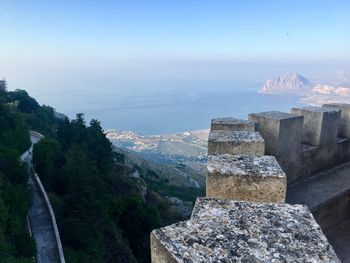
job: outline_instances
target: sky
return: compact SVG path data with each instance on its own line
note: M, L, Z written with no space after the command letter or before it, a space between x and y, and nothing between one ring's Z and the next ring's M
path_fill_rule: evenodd
M176 0L172 1L156 0L140 1L126 0L122 1L94 0L62 0L58 1L36 0L0 0L0 78L5 76L14 88L27 88L31 89L47 87L54 81L58 82L63 79L76 82L93 75L100 79L137 77L144 78L175 78L179 76L186 78L230 78L248 75L252 78L264 78L270 75L276 75L283 71L303 70L310 74L316 75L328 71L346 71L350 69L350 1L296 0L273 1L269 0L215 0Z

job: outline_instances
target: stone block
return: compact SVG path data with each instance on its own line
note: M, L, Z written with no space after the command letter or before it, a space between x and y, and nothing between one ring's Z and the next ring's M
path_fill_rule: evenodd
M208 156L206 183L206 193L207 197L262 202L285 202L286 190L286 176L273 156L243 155L233 155L225 154L223 155L212 155Z
M304 116L303 137L303 143L310 144L315 146L326 147L335 147L337 140L338 130L340 118L340 110L336 109L310 106L309 107L297 108L292 108L290 113Z
M174 224L151 232L151 253L152 263L172 263L207 262L211 263L218 262L325 262L340 263L340 261L312 215L306 206L298 205L263 203L255 203L240 201L199 198L196 202L193 215L191 220Z
M287 175L288 182L290 183L296 181L298 177L302 175L302 157L301 159L302 145L303 123L304 119L303 116L297 115L276 111L268 111L270 112L253 113L249 114L249 120L257 123L257 130L259 131L265 142L265 153L271 155L275 156L280 165Z
M339 137L348 138L350 138L350 104L330 103L329 104L325 104L321 107L327 108L331 108L334 109L341 110L341 117L338 131Z
M211 130L222 130L241 131L255 131L255 123L250 121L233 118L229 117L224 117L226 118L218 118L212 119L211 124Z
M265 152L264 140L263 139L258 132L244 131L239 131L217 130L212 130L209 135L208 144L208 154L264 154Z

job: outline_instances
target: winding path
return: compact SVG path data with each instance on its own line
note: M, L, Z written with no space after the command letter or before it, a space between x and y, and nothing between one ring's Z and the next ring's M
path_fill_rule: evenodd
M37 251L36 262L39 263L65 263L62 247L55 217L50 203L45 190L39 178L34 171L32 164L32 153L33 145L43 138L41 134L31 131L30 136L32 144L29 150L24 153L21 157L21 160L27 162L30 174L28 183L32 190L33 194L33 202L28 214L31 232L36 242Z

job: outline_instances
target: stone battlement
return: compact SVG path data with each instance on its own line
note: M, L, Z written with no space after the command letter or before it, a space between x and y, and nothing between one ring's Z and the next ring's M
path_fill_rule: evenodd
M255 113L249 114L249 120L255 122L258 130L265 141L265 153L275 156L277 160L287 175L289 184L302 180L316 173L323 171L350 160L350 150L349 146L350 132L350 105L344 104L328 104L321 107L316 107L312 106L300 108L291 108L291 113L277 112L271 112Z
M263 139L259 133L254 131L241 131L219 130L214 130L209 133L208 146L208 155L215 154L221 154L225 153L230 154L237 154L241 153L252 154L252 153L263 154L265 153L265 144Z
M287 188L287 183L299 182L319 171L349 160L349 138L350 126L350 105L328 104L321 107L292 108L290 114L276 111L249 114L249 121L230 118L213 119L208 142L208 156L206 186L206 198L198 198L190 220L156 230L151 233L151 251L153 263L168 262L340 262L337 256L307 206L285 204Z
M209 197L214 197L228 199L264 202L277 202L281 203L285 202L286 194L286 176L273 156L251 155L236 155L224 154L222 155L210 155L208 158L207 172L206 189L206 195Z
M161 229L154 230L151 234L151 251L153 263L194 262L340 262L314 218L306 206L296 205L265 203L255 203L240 201L200 198L196 201L191 220L174 224Z

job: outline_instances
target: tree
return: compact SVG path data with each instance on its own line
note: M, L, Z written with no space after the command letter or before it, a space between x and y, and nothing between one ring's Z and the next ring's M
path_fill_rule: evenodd
M39 175L46 188L47 191L51 191L52 187L57 185L59 178L57 166L59 165L58 161L60 157L59 145L57 141L53 139L48 139L44 138L34 145L33 153L33 159L34 167L36 171Z

